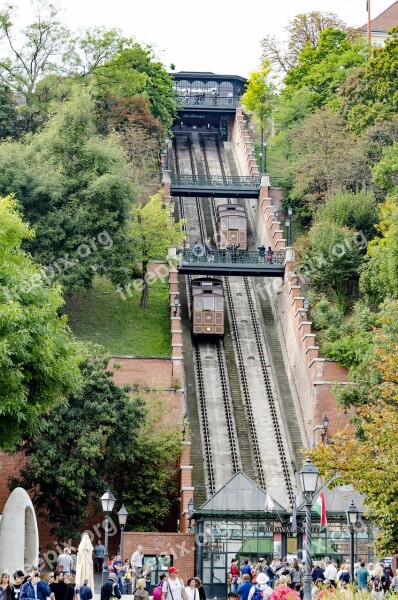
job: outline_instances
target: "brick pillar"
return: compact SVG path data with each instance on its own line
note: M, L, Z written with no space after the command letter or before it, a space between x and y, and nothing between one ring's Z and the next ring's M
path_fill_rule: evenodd
M194 488L192 485L192 467L190 463L191 442L185 439L183 443L183 448L180 460L180 487L179 491L180 499L180 508L179 512L180 530L181 533L189 533L188 512L188 503L191 498L193 498Z
M179 298L179 290L178 271L175 266L170 266L169 277L170 318L171 320L172 372L173 385L177 385L181 388L184 388L183 371L183 350L181 318L181 310L180 306L175 304L175 300Z

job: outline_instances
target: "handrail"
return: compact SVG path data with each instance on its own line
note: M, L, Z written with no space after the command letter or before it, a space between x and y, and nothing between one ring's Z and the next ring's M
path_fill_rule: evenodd
M172 185L179 186L208 187L225 187L234 188L238 187L249 188L259 188L261 183L261 176L229 176L215 175L211 176L201 175L189 175L173 174L171 177L171 181Z
M232 108L236 107L239 103L239 99L235 96L230 96L206 95L202 94L202 95L191 94L189 95L180 95L176 96L177 102L180 106L221 106L225 107Z
M285 265L285 250L274 251L272 255L268 255L266 250L250 251L244 251L227 249L225 250L213 250L197 254L190 250L178 250L177 253L180 257L181 263L218 263L229 264L233 263L240 264L254 264L263 263L264 266L277 264L281 265Z

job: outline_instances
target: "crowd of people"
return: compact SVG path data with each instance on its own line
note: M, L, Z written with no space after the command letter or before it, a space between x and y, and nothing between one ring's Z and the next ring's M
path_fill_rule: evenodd
M229 572L229 599L237 598L241 600L283 600L286 596L289 600L302 599L304 595L304 584L305 564L295 559L289 562L279 558L271 561L261 557L253 566L249 560L245 560L239 568L237 559L232 560ZM314 562L311 574L312 582L311 596L313 600L318 600L339 590L342 596L352 596L353 591L364 592L370 592L378 600L390 592L394 595L398 594L398 568L394 576L390 565L379 563L374 566L371 562L366 566L364 561L354 564L354 582L350 582L350 566L347 562L338 567L328 556L322 561Z
M74 580L74 575L70 572L64 573L61 569L46 573L42 573L37 567L33 566L29 570L27 574L20 570L15 571L11 577L8 573L3 573L1 577L0 590L0 600L76 600L78 597L81 600L91 600L93 597L93 592L86 579L83 584L77 587Z
M206 600L206 595L200 578L196 577L189 578L186 585L180 577L178 569L172 565L167 572L160 573L159 580L153 588L151 592L153 600ZM101 600L111 600L111 598L122 598L122 593L119 580L115 572L110 572L108 581L101 587ZM146 580L142 577L136 580L134 595L134 600L148 600L150 598Z

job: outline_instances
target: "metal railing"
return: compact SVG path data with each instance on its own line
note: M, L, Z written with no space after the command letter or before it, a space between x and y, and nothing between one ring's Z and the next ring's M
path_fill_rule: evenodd
M266 250L250 251L228 250L219 250L204 252L197 254L190 250L180 250L177 253L182 263L201 263L199 264L217 263L232 264L230 263L243 264L255 264L262 263L265 265L284 265L285 261L285 251L283 250L273 252L272 255L268 255Z
M223 107L232 108L236 107L239 103L239 98L232 96L213 96L209 93L205 94L199 95L194 94L186 95L177 95L177 104L182 107L187 106L193 106L197 107L204 106L219 106Z
M189 175L173 174L171 177L171 184L177 186L201 187L246 188L260 188L261 176L226 176L218 175L214 176L198 175Z

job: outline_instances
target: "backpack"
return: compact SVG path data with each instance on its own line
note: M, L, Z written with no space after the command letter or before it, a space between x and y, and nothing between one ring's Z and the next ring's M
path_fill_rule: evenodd
M162 598L162 590L163 582L160 582L157 586L153 588L153 593L152 591L153 599L154 600L161 600Z
M373 580L373 589L376 591L381 591L382 587L382 583L380 577L375 576Z
M256 586L255 590L252 596L251 600L262 600L263 598L263 591L258 587L260 586Z

